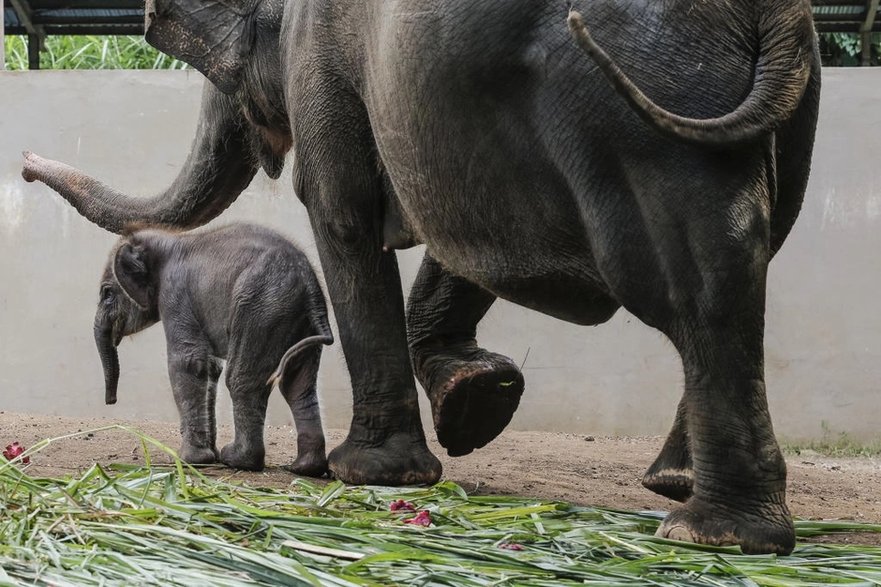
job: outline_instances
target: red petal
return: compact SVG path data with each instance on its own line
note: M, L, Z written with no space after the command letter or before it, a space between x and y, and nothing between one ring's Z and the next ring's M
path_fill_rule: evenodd
M12 460L22 454L26 449L18 443L20 442L14 442L11 444L6 446L6 448L3 452L3 456L8 460Z
M405 524L419 525L424 527L430 526L432 522L430 514L427 510L423 510L418 513L415 517L404 521Z

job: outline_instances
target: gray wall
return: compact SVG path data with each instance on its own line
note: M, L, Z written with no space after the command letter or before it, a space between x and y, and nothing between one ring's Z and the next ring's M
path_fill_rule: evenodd
M103 406L102 375L90 334L98 275L115 237L90 224L43 184L25 184L19 176L23 148L73 164L125 191L145 195L158 191L174 177L188 150L196 122L201 78L194 72L45 72L0 73L3 111L0 130L0 410L84 416L162 419L177 418L165 371L163 335L159 326L122 343L120 402L115 406ZM881 281L881 113L881 70L825 70L822 113L812 181L804 210L787 244L771 266L767 324L767 374L770 402L778 433L790 439L822 436L823 426L867 440L881 435L878 416L881 405L881 315L877 307ZM485 346L525 361L526 391L513 428L600 434L662 434L669 425L681 390L681 368L669 342L622 311L608 323L596 328L577 327L499 301L481 326L480 337ZM315 248L303 207L293 195L288 173L275 183L262 175L217 223L246 219L271 225L293 238L315 259ZM346 428L352 413L348 379L338 345L325 354L321 375L321 399L327 425ZM400 253L405 288L409 287L420 258L419 250ZM273 424L291 421L282 403L276 400L269 416ZM229 399L221 393L222 418L229 419Z

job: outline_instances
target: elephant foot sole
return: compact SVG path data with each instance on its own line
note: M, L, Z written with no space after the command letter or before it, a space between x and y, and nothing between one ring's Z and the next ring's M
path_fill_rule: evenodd
M192 465L208 465L217 463L219 456L218 452L215 448L210 447L182 446L179 452L180 459L185 462Z
M678 502L685 502L693 495L693 471L689 469L673 468L658 468L652 467L647 471L642 480L642 485L650 491Z
M717 546L739 546L744 554L772 554L787 555L792 552L795 545L795 531L788 508L783 504L769 504L762 506L748 508L757 513L745 513L749 509L742 507L733 507L719 508L697 497L693 497L688 503L672 511L664 520L656 532L657 536L668 539Z
M368 444L356 442L348 439L332 451L329 456L328 468L332 476L348 484L390 485L392 486L433 484L439 480L442 472L442 464L428 449L423 438L405 433L397 433L389 436L379 444Z
M228 444L221 449L220 457L220 461L225 465L234 469L250 471L262 471L264 468L264 462L265 452L262 450L244 450L234 444Z
M497 437L510 422L519 404L524 388L524 380L521 372L513 362L506 357L486 352L482 360L473 362L451 361L442 377L435 377L436 387L430 394L435 428L439 442L447 451L449 456L462 456L484 446Z
M328 471L328 461L323 452L321 455L313 454L299 455L291 464L282 466L281 468L294 474L299 476L319 478L324 476Z

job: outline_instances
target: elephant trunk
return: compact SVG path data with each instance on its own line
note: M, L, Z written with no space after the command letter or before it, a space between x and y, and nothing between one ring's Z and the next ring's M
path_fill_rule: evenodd
M256 173L258 165L252 146L251 130L233 97L222 94L210 83L206 83L203 92L202 107L196 137L190 153L182 169L169 188L157 196L144 198L132 197L115 190L74 168L59 162L42 158L26 151L22 174L26 181L41 180L61 195L90 221L111 232L122 233L129 224L143 224L190 228L205 224L225 210L245 189Z
M96 323L94 329L94 335L103 369L105 381L105 404L110 405L117 403L117 391L120 372L118 355L113 334L113 328L102 324Z

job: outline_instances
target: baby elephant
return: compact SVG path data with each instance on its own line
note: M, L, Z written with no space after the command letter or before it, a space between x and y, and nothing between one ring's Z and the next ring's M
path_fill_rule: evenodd
M326 470L325 443L320 418L316 386L322 344L333 343L324 296L316 277L304 254L278 233L259 226L238 224L202 233L175 233L157 229L138 230L122 237L113 250L102 277L94 333L104 370L107 404L115 404L119 377L118 345L123 337L140 331L161 320L165 327L169 376L181 421L181 458L190 463L208 464L218 460L237 469L260 470L264 465L263 429L268 397L276 380L293 414L297 430L298 456L288 469L300 475L321 476ZM228 361L226 381L233 401L235 440L217 452L215 413L216 385L222 369L222 358Z

